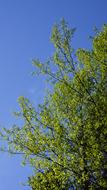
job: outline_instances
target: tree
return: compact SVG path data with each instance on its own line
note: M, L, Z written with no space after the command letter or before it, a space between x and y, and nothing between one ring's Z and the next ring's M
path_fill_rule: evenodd
M33 64L36 69L35 73L38 72L47 75L53 87L45 99L44 104L38 106L38 112L27 98L20 97L19 100L21 111L15 115L24 119L24 123L22 127L14 126L10 130L5 129L0 135L8 141L8 151L13 154L23 154L25 161L29 162L34 169L35 174L28 178L28 182L32 189L33 190L55 190L66 190L73 189L82 190L107 189L107 146L106 142L107 134L107 25L104 25L102 31L96 31L95 35L92 39L92 50L79 49L75 52L72 46L71 40L74 34L75 29L69 29L68 25L63 19L60 24L54 26L52 33L51 39L55 47L55 54L44 64L37 60L33 60Z

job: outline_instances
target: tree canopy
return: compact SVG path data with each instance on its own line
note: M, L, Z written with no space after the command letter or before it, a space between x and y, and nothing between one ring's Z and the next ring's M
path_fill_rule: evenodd
M82 190L107 189L107 145L106 141L107 137L107 25L104 25L101 31L96 31L94 36L91 40L92 44L92 48L89 50L78 48L80 49L74 50L72 46L72 38L76 29L70 29L67 23L63 19L60 24L57 24L53 27L51 39L54 45L55 49L54 55L44 63L38 60L33 60L33 64L35 67L35 74L40 73L47 76L53 87L46 97L44 103L35 108L31 102L26 97L19 97L20 111L16 115L24 120L24 124L20 127L15 125L10 129L4 128L0 136L6 140L9 146L4 148L12 154L22 154L25 162L30 163L34 170L34 174L28 178L28 183L33 190L68 190L73 189Z

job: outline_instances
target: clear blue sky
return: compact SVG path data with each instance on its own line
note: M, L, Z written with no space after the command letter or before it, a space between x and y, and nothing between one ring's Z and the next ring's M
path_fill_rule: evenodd
M97 26L99 28L105 23L107 23L107 0L0 0L0 125L9 127L17 121L12 117L12 112L18 108L17 99L20 95L26 96L33 100L36 104L41 101L43 96L46 85L43 78L31 77L30 73L34 70L31 64L32 58L40 58L43 60L52 55L53 47L49 40L50 35L52 26L55 22L59 22L62 17L64 17L72 27L77 27L77 29L73 43L75 48L80 47L90 47L90 42L87 37L92 34L92 30L93 26ZM0 154L0 190L25 190L25 187L21 186L20 182L26 181L27 177L31 172L31 169L28 167L21 167L20 165L21 157L10 157L6 154Z

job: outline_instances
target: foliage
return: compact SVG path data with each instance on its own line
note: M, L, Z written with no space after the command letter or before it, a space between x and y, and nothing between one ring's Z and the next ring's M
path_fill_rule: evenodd
M102 31L96 33L92 40L92 50L79 49L75 52L72 46L71 39L73 36L75 29L70 29L65 21L63 19L60 24L54 26L52 33L51 40L55 47L55 52L52 58L45 63L44 64L37 60L33 60L33 63L36 69L36 73L38 72L47 75L51 81L53 86L53 89L47 97L43 105L38 106L38 112L33 106L28 99L21 97L19 98L19 102L21 110L18 116L24 119L24 123L22 127L14 126L10 130L5 129L1 134L1 136L7 139L9 152L23 154L25 162L29 162L34 169L34 175L28 178L28 182L32 189L33 190L49 190L64 190L73 189L82 190L107 189L107 146L106 142L107 134L107 25L104 25Z

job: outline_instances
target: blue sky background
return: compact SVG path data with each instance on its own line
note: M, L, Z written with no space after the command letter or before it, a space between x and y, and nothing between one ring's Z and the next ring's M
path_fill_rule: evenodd
M53 47L49 40L50 35L52 27L55 22L59 22L63 16L71 26L77 28L73 42L75 48L81 47L86 48L90 47L90 42L87 37L92 33L93 26L97 26L99 29L105 23L107 23L107 0L0 0L0 126L10 127L18 121L12 116L12 112L18 108L17 98L21 95L23 95L33 100L35 104L37 104L42 101L46 86L44 78L32 77L31 73L33 69L31 62L33 58L39 58L43 60L52 55ZM31 169L28 167L23 168L20 164L21 158L17 156L11 157L7 154L0 153L0 190L18 190L16 189L23 190L28 189L24 187L19 183L26 181L29 174L31 174Z

